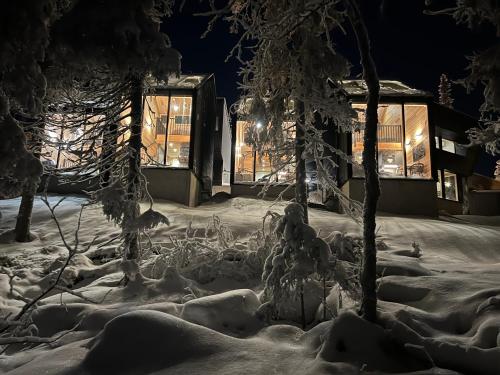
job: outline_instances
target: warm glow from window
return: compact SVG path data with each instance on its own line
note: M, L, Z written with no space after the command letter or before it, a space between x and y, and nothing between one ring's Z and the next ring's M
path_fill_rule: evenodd
M378 110L378 147L377 158L380 177L397 178L431 178L429 136L427 110L427 106L419 104L380 104ZM364 130L352 132L352 155L355 162L352 167L354 177L363 177L364 173L361 164L362 158ZM365 119L366 104L353 104L353 108L358 110L358 120L363 127Z
M142 142L146 150L142 152L142 161L143 165L165 165L177 168L181 167L186 169L189 165L189 159L191 124L192 97L162 96L146 96L144 107L144 120L142 132Z

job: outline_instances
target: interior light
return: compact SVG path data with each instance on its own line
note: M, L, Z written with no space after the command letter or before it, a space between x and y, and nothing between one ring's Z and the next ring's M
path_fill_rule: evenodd
M179 109L179 107L176 103L175 105L174 103L173 108L174 111L178 111Z
M179 150L176 148L174 148L173 151L176 152Z
M256 126L258 129L262 128L262 123L261 122L257 122L256 125Z
M445 187L450 188L452 185L450 182L445 182Z
M172 162L172 166L175 167L179 167L180 165L180 163L178 159L174 159Z
M305 181L305 183L310 183L311 181L311 179L310 178L306 178Z
M173 147L173 143L169 143L169 146L172 147Z

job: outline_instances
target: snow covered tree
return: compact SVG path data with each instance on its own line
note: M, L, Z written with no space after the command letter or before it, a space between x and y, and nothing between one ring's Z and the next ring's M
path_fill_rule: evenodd
M347 157L323 140L323 133L316 125L329 121L339 128L350 131L355 114L341 88L341 81L349 72L347 60L335 50L331 38L332 34L339 31L339 26L344 20L343 14L337 8L341 1L276 1L254 0L250 1L229 1L225 9L217 9L211 0L212 11L204 14L214 15L210 25L223 13L233 32L241 33L240 41L232 51L242 64L242 96L240 108L245 108L244 118L255 124L250 130L248 138L259 154L268 156L271 161L271 171L265 178L269 180L294 164L296 178L284 181L295 185L295 198L303 207L307 223L307 191L305 163L307 159L314 162L318 171L318 182L338 196L347 212L356 211L357 205L349 201L338 188L330 172L336 165L333 156ZM250 44L251 57L247 58L243 51L246 47L245 41Z
M470 29L474 29L483 24L491 25L496 31L497 38L493 45L469 58L469 75L462 80L467 90L471 90L480 84L484 86L484 102L480 109L482 114L479 127L471 129L469 133L470 145L483 145L488 153L495 154L500 154L500 37L500 4L499 0L480 0L474 1L456 0L456 5L442 10L426 12L433 15L444 14L452 16L458 24L466 24ZM427 0L428 5L434 2Z
M285 215L281 217L275 228L275 234L279 241L274 247L266 260L262 277L264 284L264 303L260 309L260 313L272 317L279 317L279 311L287 307L282 305L287 296L292 295L296 296L300 299L301 309L301 322L303 330L307 324L304 309L304 284L309 281L315 273L324 279L329 272L329 258L331 254L330 247L325 241L318 237L315 230L305 222L303 207L299 202L289 204L285 209Z
M26 146L26 134L18 119L32 119L24 122L32 129L32 123L37 121L46 91L46 80L42 69L46 56L46 51L49 43L51 26L69 4L69 0L22 0L3 4L0 19L0 80L0 131L2 142L0 149L0 195L4 197L18 196L21 192L32 195L38 185L42 170L39 160L33 153L31 147ZM16 225L16 240L21 241L29 241L29 225L32 204L27 200L22 201ZM28 131L29 136L37 137L33 132Z
M124 259L133 263L138 260L139 232L144 225L137 222L140 217L138 202L144 196L145 182L140 170L142 115L142 99L145 79L150 74L160 80L168 80L169 75L179 73L180 55L171 48L168 37L159 30L161 19L171 14L173 1L169 0L142 1L138 0L116 1L81 0L74 2L64 16L53 25L49 55L49 70L52 78L52 103L45 103L53 114L46 117L54 124L54 118L62 117L61 126L80 132L73 143L84 142L91 146L81 156L81 166L72 171L85 178L99 171L97 166L102 166L102 160L96 158L96 150L102 141L107 155L106 180L98 196L105 210L112 206L119 211L112 218L122 226L124 242ZM120 116L128 117L127 134L122 137L122 141L113 146L112 140L116 140L116 133L109 130L120 121ZM95 107L101 120L87 131L78 128L88 120L92 123L95 114L87 115L91 107ZM105 193L104 189L119 189L123 194ZM75 89L84 89L83 95L74 103L73 100L80 95ZM66 111L65 117L59 110ZM73 92L68 95L73 85Z
M450 108L453 108L453 101L454 101L451 94L451 84L449 80L447 75L444 73L440 75L439 92L439 102L440 104Z
M369 37L357 0L299 1L236 0L229 2L224 10L217 9L211 0L212 12L205 13L213 16L209 29L220 14L225 14L233 32L241 32L240 41L233 51L242 62L244 100L253 100L261 105L254 106L254 115L261 116L271 126L269 144L281 144L272 135L282 136L282 130L275 131L272 127L283 123L286 106L282 102L295 104L292 114L296 128L295 160L297 171L296 176L305 180L299 161L311 156L315 162L318 174L337 195L341 204L350 207L330 176L330 168L336 165L326 151L345 157L342 153L323 142L320 131L316 127L318 117L322 123L331 121L340 128L352 130L354 114L343 92L341 80L348 72L346 60L334 50L332 39L337 28L348 20L356 37L365 81L368 89L366 117L364 137L363 165L365 173L365 194L363 211L364 253L361 281L362 285L362 299L361 314L369 321L376 321L376 269L375 218L378 199L380 192L376 160L377 129L378 121L379 80L371 53ZM253 56L246 61L242 56L244 40L251 40ZM302 203L302 186L306 181L296 181L296 201ZM305 146L300 144L303 135Z

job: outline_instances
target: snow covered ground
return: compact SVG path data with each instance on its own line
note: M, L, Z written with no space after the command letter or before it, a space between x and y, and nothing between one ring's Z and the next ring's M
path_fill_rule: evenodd
M312 320L304 333L296 322L284 321L269 325L258 318L260 284L256 260L248 255L254 250L255 233L262 225L262 218L269 209L282 214L285 204L242 198L234 198L223 202L205 204L195 209L167 202L155 202L155 208L169 218L171 226L161 226L149 232L154 248L146 248L142 266L145 277L123 286L119 257L115 260L118 229L106 221L98 206L84 210L80 234L81 243L87 243L99 236L88 253L76 257L63 275L64 283L86 299L59 291L46 297L33 315L37 336L55 339L42 345L11 344L0 357L0 373L21 374L356 374L362 372L421 374L500 374L500 218L460 217L435 218L378 216L378 236L388 247L379 251L379 290L381 327L369 324L345 310L336 320L320 323L314 318L321 302L306 296L306 304ZM18 312L24 303L11 295L34 298L46 287L62 262L66 252L49 212L40 200L36 199L32 227L37 240L26 244L12 243L5 232L14 226L19 200L0 201L0 264L5 272L0 275L0 320ZM310 223L325 239L334 231L346 232L355 237L360 235L360 227L347 217L319 209L310 209ZM56 211L68 238L72 238L80 205L86 201L80 197L68 197ZM212 259L216 250L224 251L224 256L203 267L182 266L181 275L171 265L181 265L194 257ZM204 238L194 250L204 249L202 254L178 251L194 244L188 238ZM338 300L335 287L329 297L329 310L338 315ZM414 257L413 241L423 250L420 257ZM13 278L14 291L10 290L8 272L18 277ZM226 225L213 225L217 218ZM59 197L51 197L50 202L55 203Z

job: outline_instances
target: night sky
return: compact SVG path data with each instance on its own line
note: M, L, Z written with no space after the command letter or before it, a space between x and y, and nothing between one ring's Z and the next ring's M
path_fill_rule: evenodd
M373 52L380 78L399 80L415 88L428 91L436 95L440 75L446 72L452 81L466 76L467 56L492 44L494 37L494 30L486 26L472 32L464 25L457 26L452 18L447 16L430 16L423 13L426 8L424 0L363 0L363 10L372 41ZM196 17L192 14L206 8L206 4L201 4L196 0L188 0L182 12L177 11L172 18L165 20L162 28L170 37L173 45L182 55L182 73L215 73L218 96L225 96L230 105L238 99L238 76L239 64L234 58L225 63L226 57L238 38L228 33L228 25L221 21L205 39L199 39L207 25L208 19L204 17ZM477 118L482 100L481 88L468 95L463 87L456 85L452 91L456 109ZM357 78L361 71L355 42L351 35L337 35L337 48L353 63L351 78ZM478 166L478 173L491 175L495 159L483 155ZM436 7L446 6L450 1L435 0Z

